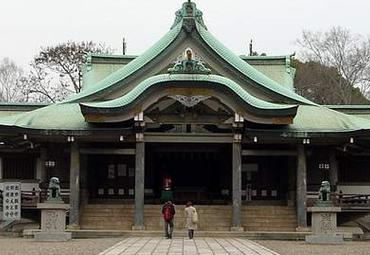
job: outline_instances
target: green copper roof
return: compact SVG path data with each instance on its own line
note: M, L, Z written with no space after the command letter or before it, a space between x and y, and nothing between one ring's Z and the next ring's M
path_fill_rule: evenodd
M0 126L14 126L29 129L36 129L45 130L46 134L48 130L68 130L75 131L88 130L92 126L86 122L82 114L78 103L69 103L65 104L57 104L29 112L0 118ZM366 129L370 129L370 120L337 112L321 106L316 106L300 105L298 109L297 115L294 119L293 124L288 125L280 130L296 133L306 132L337 133L357 131Z
M348 132L366 129L370 130L370 121L365 119L340 113L317 105L300 96L264 75L229 50L207 31L202 18L202 13L196 9L195 4L191 2L192 10L186 2L177 14L175 23L169 32L152 47L140 56L99 82L90 85L80 93L61 103L41 108L33 111L0 118L0 126L17 127L28 129L41 129L46 135L49 130L89 130L92 126L84 120L79 102L84 102L81 106L92 107L123 107L137 98L150 87L163 81L175 81L182 80L211 82L226 87L231 90L247 103L257 108L262 109L282 110L297 107L293 105L276 104L264 101L248 93L240 85L229 79L214 75L186 75L182 74L170 75L158 75L137 83L134 89L116 99L105 102L91 102L99 98L98 93L114 91L125 85L125 80L130 76L148 64L168 48L183 31L189 34L198 33L203 41L222 59L251 81L256 87L273 92L299 104L297 114L291 125L287 125L278 130L287 130L291 132Z
M370 129L370 121L364 118L359 117L355 116L349 115L335 111L322 106L313 106L301 105L298 109L297 115L294 119L293 124L288 126L288 130L295 130L293 131L303 130L306 132L346 132L362 130L366 129Z
M242 73L249 78L261 86L267 89L283 96L304 104L308 104L313 105L314 103L288 89L267 77L244 61L227 48L202 26L197 23L197 29L203 39L215 52L231 65Z
M85 122L83 115L81 113L79 105L76 103L70 103L66 104L57 104L38 109L33 111L19 114L12 115L7 117L0 118L0 125L5 126L11 126L24 128L29 129L54 130L87 130L89 126L89 123Z
M233 81L227 78L220 76L216 75L188 74L164 74L162 75L155 76L143 81L127 94L119 98L112 100L103 102L81 103L83 105L88 107L99 108L110 108L123 107L133 102L137 98L146 90L152 86L158 84L162 82L171 81L202 81L215 83L226 87L230 89L238 96L247 103L256 108L263 109L274 109L274 110L295 108L295 105L287 105L271 103L257 98L251 95L246 91L239 85Z
M159 54L176 38L181 30L182 26L182 21L175 26L163 37L153 46L131 62L110 75L106 78L94 85L87 88L86 89L65 101L66 102L75 102L83 98L85 99L90 96L96 93L106 90L112 90L115 85L123 80L141 68L156 57Z
M90 96L103 91L113 91L118 84L123 82L128 77L151 61L170 45L183 29L188 33L193 29L197 30L201 37L208 45L215 52L232 66L251 80L258 84L262 89L266 89L297 102L305 104L315 104L298 95L292 91L277 83L258 71L228 49L209 33L203 21L202 12L197 9L195 3L184 3L182 9L176 13L176 20L170 31L158 42L152 47L140 56L96 84L91 86L90 85L80 93L67 100L66 102L88 101Z

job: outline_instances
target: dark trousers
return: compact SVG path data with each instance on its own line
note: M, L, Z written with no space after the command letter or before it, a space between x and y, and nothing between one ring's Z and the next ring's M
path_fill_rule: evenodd
M170 238L172 238L173 228L174 230L174 225L173 220L169 220L171 221L164 221L165 233L165 237Z
M188 229L188 233L189 239L193 239L194 235L194 229Z

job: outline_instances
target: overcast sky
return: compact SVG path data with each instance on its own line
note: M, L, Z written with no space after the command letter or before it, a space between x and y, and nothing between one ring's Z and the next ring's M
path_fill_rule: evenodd
M174 20L175 12L185 0L53 0L0 0L0 59L7 56L25 68L42 46L52 45L69 40L90 40L103 43L115 49L120 54L122 37L126 37L128 45L128 54L140 54L158 40L162 35L168 31ZM254 40L255 50L272 55L290 54L296 51L295 40L300 36L303 29L314 30L326 30L332 26L339 25L348 28L352 31L366 36L370 35L370 0L235 0L196 0L198 8L203 11L205 22L211 32L222 42L237 54L242 54L246 53L250 39Z

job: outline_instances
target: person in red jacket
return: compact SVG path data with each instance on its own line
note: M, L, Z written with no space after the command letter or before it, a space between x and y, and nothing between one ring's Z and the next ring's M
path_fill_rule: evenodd
M167 239L171 239L172 237L172 236L174 225L175 206L174 205L171 200L169 200L163 205L162 209L162 213L164 221L165 232L165 236Z

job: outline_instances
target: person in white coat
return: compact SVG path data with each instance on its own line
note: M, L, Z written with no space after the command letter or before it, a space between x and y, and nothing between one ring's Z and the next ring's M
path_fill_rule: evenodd
M188 229L188 233L189 239L193 239L194 235L194 230L198 229L197 228L198 219L198 215L196 210L193 206L192 202L188 201L186 206L185 209L185 217L186 223L185 227Z

